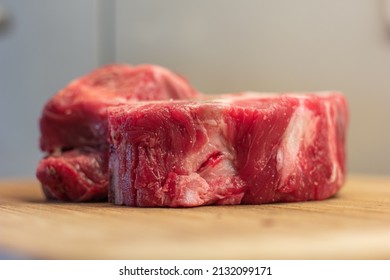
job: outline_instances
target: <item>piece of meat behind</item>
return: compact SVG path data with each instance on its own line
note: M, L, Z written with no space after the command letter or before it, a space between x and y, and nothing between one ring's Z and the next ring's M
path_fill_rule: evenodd
M48 156L40 161L37 170L37 177L41 183L44 192L47 198L56 200L80 202L93 201L101 201L107 199L108 176L107 177L108 155L107 149L82 148L78 148L55 155Z
M102 67L72 82L53 97L46 103L40 121L40 146L43 151L49 152L49 156L41 160L38 166L36 174L41 183L45 194L48 198L69 201L93 201L107 199L108 187L107 160L107 107L136 102L140 100L157 100L186 99L193 98L199 95L183 78L162 67L151 65L142 65L135 67L122 64L115 64Z
M195 102L163 102L151 104L132 104L109 109L110 158L109 162L110 184L109 200L117 204L133 206L195 206L211 204L256 204L283 201L299 201L323 199L334 195L343 183L345 174L345 136L348 119L348 115L344 97L337 93L315 95L272 95L268 97L254 96L224 96L223 100Z
M41 132L40 143L41 150L51 152L58 149L85 146L96 146L107 143L107 107L142 100L161 100L194 98L199 95L183 78L161 67L152 65L142 65L135 67L127 65L109 65L100 68L72 82L47 102L44 108L40 121L40 128Z

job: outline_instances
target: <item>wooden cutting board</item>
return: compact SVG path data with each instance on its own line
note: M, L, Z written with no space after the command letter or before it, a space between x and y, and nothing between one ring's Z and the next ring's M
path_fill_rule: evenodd
M324 201L250 206L213 206L183 209L149 208L132 208L116 206L106 203L50 203L45 201L37 182L16 181L0 182L0 249L31 258L58 259L390 259L390 178L351 176L346 185L336 197Z

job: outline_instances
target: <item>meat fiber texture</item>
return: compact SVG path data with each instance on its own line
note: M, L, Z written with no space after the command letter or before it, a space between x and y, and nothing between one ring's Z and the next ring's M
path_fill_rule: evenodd
M215 204L256 204L276 202L291 202L326 199L334 195L340 188L344 182L346 170L345 161L345 147L348 112L345 98L337 92L325 92L317 94L258 95L251 93L236 95L224 95L222 99L197 101L156 102L138 103L110 108L108 113L110 150L109 151L109 174L110 178L109 201L119 205L150 207L153 206L186 207Z
M36 175L41 183L47 198L68 201L86 201L107 200L108 186L108 164L107 107L136 102L140 100L162 100L195 98L199 94L189 85L185 79L164 68L153 65L142 65L135 67L128 65L117 64L102 67L72 82L58 93L46 103L40 121L41 136L40 141L41 150L49 154L39 162Z

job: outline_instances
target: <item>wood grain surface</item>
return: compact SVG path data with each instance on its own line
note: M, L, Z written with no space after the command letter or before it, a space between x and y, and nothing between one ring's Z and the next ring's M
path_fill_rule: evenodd
M116 206L106 203L60 203L46 202L37 181L0 181L0 249L30 258L47 259L390 259L390 178L351 176L347 183L336 197L327 200L301 203L275 204L248 206L212 206L183 209L151 208L132 208Z

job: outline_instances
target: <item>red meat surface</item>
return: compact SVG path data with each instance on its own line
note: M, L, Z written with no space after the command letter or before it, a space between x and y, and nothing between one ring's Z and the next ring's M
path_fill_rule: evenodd
M222 99L197 101L181 101L137 103L110 108L108 113L110 153L109 158L109 173L110 179L109 200L115 204L133 206L155 206L184 207L214 204L256 204L276 202L287 202L325 199L335 194L343 184L345 177L345 146L348 115L345 97L338 93L323 93L300 95L267 95L263 96L255 94L224 95Z

